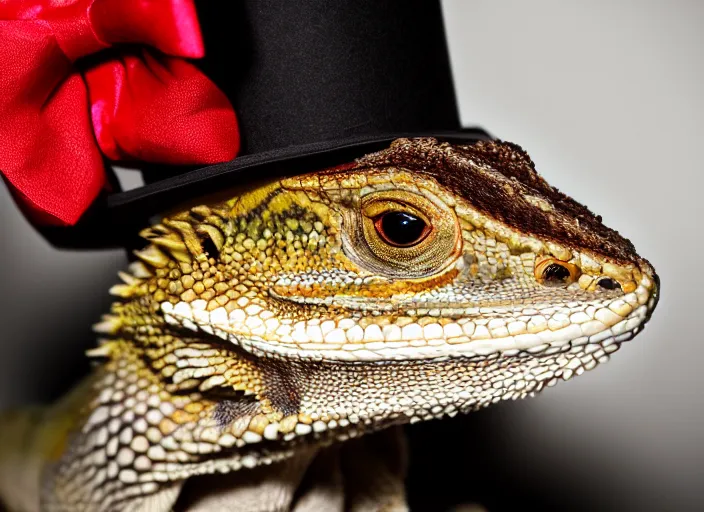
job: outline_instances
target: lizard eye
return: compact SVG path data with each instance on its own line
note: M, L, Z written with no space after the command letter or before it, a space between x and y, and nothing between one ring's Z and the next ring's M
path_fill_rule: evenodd
M410 247L416 245L426 238L430 231L430 228L424 220L413 214L401 211L389 211L378 216L374 221L374 225L379 236L390 245L397 247Z
M562 286L566 286L574 282L579 278L580 272L579 268L572 264L552 258L546 258L535 265L535 276L537 281L546 286L558 287Z
M400 189L387 189L369 192L362 197L358 208L346 208L343 212L344 217L343 241L346 254L361 267L382 276L409 279L431 275L443 268L456 257L461 247L461 234L455 211L429 192L424 195Z

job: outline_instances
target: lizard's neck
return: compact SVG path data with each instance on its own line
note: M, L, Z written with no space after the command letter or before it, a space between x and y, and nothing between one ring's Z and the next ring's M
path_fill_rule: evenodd
M81 488L101 494L100 500L119 500L121 496L152 493L163 481L179 481L195 475L226 472L267 464L293 456L303 444L311 446L347 439L394 424L425 420L475 409L506 398L519 398L553 383L560 377L569 378L574 367L579 373L585 357L596 360L569 345L542 357L452 359L379 364L288 361L285 366L275 359L256 361L259 396L239 391L228 396L212 391L168 391L165 378L145 362L144 353L135 349L135 343L115 341L101 349L109 358L92 377L92 399L85 411L84 427L71 441L81 453L68 449L65 465L61 459L52 469L54 488L65 489L77 478L85 479ZM232 354L229 361L240 361L241 371L254 361L250 356ZM201 343L188 346L193 360L198 361L198 345L206 352L208 344ZM72 499L88 499L72 493ZM183 345L173 340L174 347Z

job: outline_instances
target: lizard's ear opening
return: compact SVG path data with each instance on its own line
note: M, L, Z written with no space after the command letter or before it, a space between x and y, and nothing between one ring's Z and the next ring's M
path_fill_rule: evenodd
M461 244L459 224L454 210L435 197L427 196L404 190L395 189L371 192L362 197L358 208L350 207L344 213L343 239L346 254L364 269L385 277L398 278L419 278L433 275L444 268L459 255Z
M201 242L202 247L204 252L208 258L213 258L217 259L219 255L219 251L216 246L212 239L205 237Z
M214 226L205 224L202 224L196 229L203 252L207 258L213 258L217 260L221 250L225 242L225 236L219 229Z

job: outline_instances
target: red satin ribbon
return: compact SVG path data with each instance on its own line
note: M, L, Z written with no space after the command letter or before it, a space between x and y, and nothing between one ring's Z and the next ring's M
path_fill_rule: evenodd
M226 96L190 63L178 57L197 58L203 56L203 46L192 0L5 0L0 2L0 170L11 185L24 210L37 222L74 225L106 184L102 155L113 160L155 162L174 164L207 164L231 160L239 150L239 135L235 115ZM87 64L79 59L119 43L139 43L153 48L134 49Z

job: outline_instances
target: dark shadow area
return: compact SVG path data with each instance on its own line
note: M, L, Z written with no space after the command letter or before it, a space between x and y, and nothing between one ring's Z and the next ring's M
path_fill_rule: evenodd
M515 464L516 457L510 457L500 435L511 428L513 403L501 403L473 413L449 419L416 424L406 428L409 441L410 469L407 480L408 497L412 512L433 512L449 510L452 506L472 503L482 505L490 512L525 510L539 510L543 512L606 510L603 499L597 499L574 481L574 471L567 471L561 475L552 467L553 479L536 481L530 474L521 474L527 469ZM543 466L538 473L546 472L545 462L535 461L536 465Z

